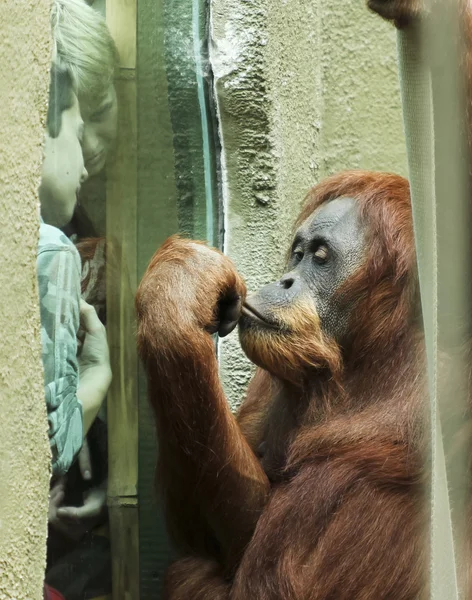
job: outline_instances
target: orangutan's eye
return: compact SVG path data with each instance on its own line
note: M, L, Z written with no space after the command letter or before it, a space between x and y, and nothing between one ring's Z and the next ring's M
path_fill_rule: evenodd
M315 250L314 253L314 258L317 263L322 264L323 264L328 260L329 256L329 252L328 247L324 244L319 244Z

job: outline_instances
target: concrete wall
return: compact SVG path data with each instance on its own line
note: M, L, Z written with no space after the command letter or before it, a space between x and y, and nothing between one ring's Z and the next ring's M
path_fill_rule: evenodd
M335 3L324 0L261 0L254 2L235 0L211 0L212 47L210 56L214 73L220 123L220 137L223 149L223 185L226 214L226 249L247 281L248 289L254 289L279 277L291 226L304 196L310 187L328 174L348 168L364 168L407 173L397 72L396 35L393 28L368 12L361 0ZM249 364L239 349L237 334L233 333L220 344L221 370L229 400L234 407L242 400L250 372Z
M50 460L42 368L40 356L39 311L36 284L36 256L39 222L38 188L49 76L50 49L49 42L49 0L1 0L0 5L0 22L3 26L0 46L0 196L0 409L2 428L0 439L0 599L41 600L45 561L46 524Z

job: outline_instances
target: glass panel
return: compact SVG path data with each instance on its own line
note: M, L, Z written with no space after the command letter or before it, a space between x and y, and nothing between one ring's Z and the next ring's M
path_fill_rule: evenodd
M164 58L168 85L168 103L173 135L176 183L178 194L178 208L179 230L193 238L208 240L212 245L216 243L215 229L217 220L216 189L213 164L215 159L213 143L215 139L209 107L207 56L206 3L201 0L193 0L187 3L180 0L171 0L163 3L163 18L161 27L164 40Z
M216 137L211 107L210 83L206 68L207 36L208 31L206 2L177 0L140 0L138 7L138 146L138 208L137 212L138 242L138 281L141 277L158 245L176 231L198 239L205 239L216 246L220 243L220 212L218 204L216 159L217 153ZM141 372L139 380L139 477L141 598L153 598L160 587L165 566L169 559L169 551L162 518L155 518L161 513L156 504L156 496L154 492L156 443L153 419L148 404L145 379Z
M154 485L156 454L155 431L147 400L144 378L139 370L135 344L134 296L137 284L157 247L170 235L177 232L221 246L221 208L218 201L218 153L207 64L208 31L207 4L204 0L129 0L53 0L53 33L57 49L52 79L45 162L41 187L42 229L45 233L38 259L39 278L42 294L43 354L54 463L48 545L47 585L68 599L110 597L121 598L156 598L162 575L171 554ZM45 257L64 261L67 270L52 270ZM79 329L80 296L96 309L83 312ZM85 431L87 441L79 455ZM100 319L107 331L96 327ZM110 385L109 366L114 376Z

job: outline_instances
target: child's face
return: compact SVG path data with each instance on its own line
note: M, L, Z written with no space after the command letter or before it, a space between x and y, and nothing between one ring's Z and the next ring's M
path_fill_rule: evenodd
M77 98L74 93L72 107L62 112L62 122L60 132L55 139L46 134L41 182L39 191L42 217L46 223L60 227L65 226L72 218L81 184L88 176L85 168L81 144L83 136L84 126Z
M109 88L107 96L103 100L98 107L94 104L91 108L88 103L82 101L82 113L85 125L83 144L83 150L86 169L90 175L94 175L100 172L104 167L107 157L108 152L116 137L117 127L117 102L116 93L113 83Z

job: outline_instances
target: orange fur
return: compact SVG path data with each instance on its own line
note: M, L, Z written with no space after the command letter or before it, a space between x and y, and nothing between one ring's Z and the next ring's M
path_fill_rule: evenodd
M137 296L139 350L148 375L150 401L156 417L159 446L159 488L164 494L170 531L182 553L188 556L169 567L165 597L171 600L426 600L429 596L428 557L429 432L425 352L418 301L415 257L408 183L396 175L350 171L327 179L309 192L297 223L301 223L326 201L341 196L354 197L368 232L366 260L337 293L352 309L348 336L342 347L322 334L314 306L308 300L277 316L284 325L280 332L250 328L240 335L243 348L254 361L271 366L271 373L258 369L236 420L229 410L221 387L213 343L208 331L215 327L219 299L245 296L245 286L229 259L199 243L172 238L157 252L141 282ZM467 413L457 445L470 444L470 417Z

